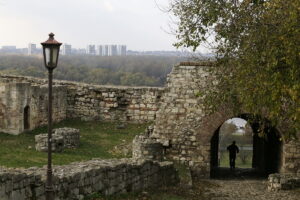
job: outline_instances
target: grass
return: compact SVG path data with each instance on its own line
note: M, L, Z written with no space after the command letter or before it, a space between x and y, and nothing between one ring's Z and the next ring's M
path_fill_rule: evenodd
M247 156L246 163L243 163L239 155L238 153L237 155L235 165L236 167L241 168L252 168L252 153ZM223 152L221 152L220 159L220 167L230 167L229 164L229 153L225 151Z
M80 128L81 139L79 148L75 149L66 149L61 153L53 153L53 163L56 165L62 165L77 161L89 160L93 158L101 158L105 159L125 157L120 154L111 153L115 146L126 143L131 143L134 136L144 131L148 124L128 124L125 129L116 129L117 123L101 122L83 122L79 120L67 120L54 125L54 128L65 127ZM29 132L15 136L3 133L0 133L0 166L13 167L23 167L42 166L47 164L47 153L43 152L36 152L35 147L34 136L38 134L47 132L47 127L41 127ZM157 190L137 193L132 193L109 196L104 196L100 194L94 194L85 198L85 200L157 200L183 200L190 199L188 191L179 187L164 187ZM183 166L175 165L179 168L180 176L185 176L187 171Z
M116 123L108 122L83 122L79 120L67 120L54 125L54 128L65 127L80 128L81 139L79 148L75 149L66 149L61 153L53 153L53 165L62 165L77 161L89 160L93 158L101 158L105 159L125 157L120 154L118 155L109 152L115 146L124 143L130 143L134 137L136 135L144 131L148 124L137 125L139 124L128 124L125 129L116 129ZM47 127L41 127L29 132L15 136L3 133L0 134L0 166L13 167L24 167L26 168L34 166L40 167L47 164L47 154L44 152L36 152L35 147L34 136L38 134L47 132Z

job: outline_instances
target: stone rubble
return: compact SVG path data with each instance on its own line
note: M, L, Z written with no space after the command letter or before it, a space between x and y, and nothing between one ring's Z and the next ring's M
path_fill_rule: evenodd
M300 188L300 175L290 174L281 174L278 173L274 174L270 174L268 178L268 189L269 191L288 190L297 189L295 188Z

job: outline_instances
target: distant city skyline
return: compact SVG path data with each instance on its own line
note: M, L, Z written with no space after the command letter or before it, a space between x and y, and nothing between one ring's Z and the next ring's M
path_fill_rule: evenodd
M177 56L182 57L182 56L186 57L194 55L198 55L190 52L184 51L173 50L173 51L169 50L155 51L147 51L127 50L127 46L123 44L113 44L109 45L105 44L98 45L92 44L86 45L86 48L73 48L72 44L65 43L60 47L61 55L81 55L104 56L118 56L135 55L137 56L142 55L165 56ZM14 45L6 45L0 46L0 55L29 55L29 56L40 55L42 54L42 48L38 47L37 44L32 43L28 43L27 48L19 48ZM210 54L201 54L204 56L210 57Z
M0 33L0 46L16 45L19 48L27 48L29 43L37 44L38 49L41 42L47 39L48 33L53 32L57 40L64 43L71 44L75 48L86 48L86 44L126 44L128 49L143 51L176 50L172 44L176 41L176 37L172 35L169 26L171 22L169 14L159 9L167 7L169 0L83 0L54 0L50 1L28 0L24 1L16 0L0 0L0 22L1 26Z

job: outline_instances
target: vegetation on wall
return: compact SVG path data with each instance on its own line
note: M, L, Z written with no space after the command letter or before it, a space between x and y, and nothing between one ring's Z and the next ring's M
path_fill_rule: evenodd
M101 57L99 56L76 55L72 56L60 56L58 67L54 70L54 78L56 79L82 82L95 84L110 85L146 86L163 86L166 80L166 76L171 70L173 66L186 58L180 57L147 56L111 56ZM42 56L31 56L9 55L0 55L0 73L15 75L19 75L32 76L42 78L47 78L47 71L44 66Z
M195 51L200 45L210 43L217 56L217 64L212 70L216 73L219 83L215 92L211 92L207 97L207 105L213 105L212 111L216 109L221 105L225 103L234 107L243 109L266 118L279 127L284 127L284 135L289 137L300 131L300 21L300 0L222 0L218 1L212 0L171 0L171 12L179 19L176 33L178 41L175 46L192 47Z

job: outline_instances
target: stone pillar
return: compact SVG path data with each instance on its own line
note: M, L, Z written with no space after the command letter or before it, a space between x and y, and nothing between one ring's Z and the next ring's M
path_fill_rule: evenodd
M153 139L151 139L144 135L139 135L135 137L133 141L133 158L136 159L145 159L161 161L163 160L163 145L159 142Z

